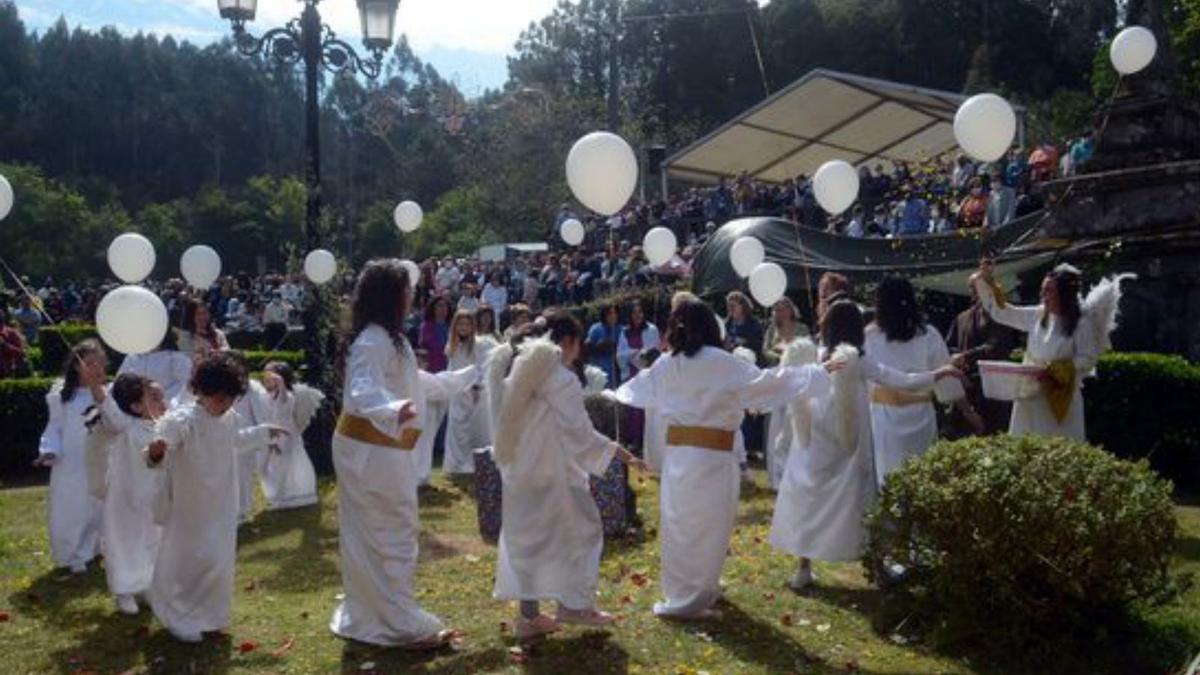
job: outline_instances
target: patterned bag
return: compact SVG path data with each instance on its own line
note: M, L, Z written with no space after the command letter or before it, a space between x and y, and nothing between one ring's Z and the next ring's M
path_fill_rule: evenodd
M600 512L605 537L616 537L624 535L630 525L629 507L632 503L628 481L628 469L624 464L614 459L603 477L591 477L591 490ZM475 470L474 474L478 524L481 537L486 541L494 543L498 540L502 518L502 478L489 449L480 449L475 452ZM595 427L602 433L613 439L617 431L616 415L622 414L621 407L598 396L589 396L586 400L586 407Z

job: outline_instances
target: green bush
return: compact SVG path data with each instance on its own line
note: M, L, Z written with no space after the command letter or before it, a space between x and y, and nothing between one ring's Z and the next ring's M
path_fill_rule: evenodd
M869 576L878 581L884 562L893 560L907 567L906 581L892 590L914 603L917 615L935 617L943 638L976 640L992 647L1036 658L1052 656L1036 652L1055 643L1049 636L1099 636L1119 623L1133 606L1167 598L1173 587L1167 568L1177 534L1170 484L1154 475L1145 462L1129 463L1086 444L1059 438L997 436L938 443L920 459L909 462L888 477L879 501L866 518L871 540L863 561Z
M304 367L305 355L303 351L243 351L251 372L260 372L266 364L272 361L280 361L288 363L298 375Z
M41 361L39 373L55 376L60 375L68 353L73 346L87 339L99 337L94 325L81 323L65 323L54 326L42 326L38 332L38 346L41 350ZM110 364L114 369L120 362L120 355L110 351Z
M1098 364L1097 377L1084 381L1086 422L1089 440L1119 457L1130 459L1146 458L1154 469L1174 482L1178 490L1194 494L1200 493L1200 416L1196 412L1196 404L1200 399L1200 368L1180 357L1145 353L1112 353L1103 357Z
M231 331L226 334L227 341L232 349L251 351L266 351L274 349L285 351L301 350L304 348L305 334L300 330L289 330L279 344L268 344L266 333L261 330L256 331Z
M25 472L36 458L39 440L47 422L48 414L44 398L53 384L54 378L0 379L0 427L3 431L4 445L0 454L0 476L6 477Z

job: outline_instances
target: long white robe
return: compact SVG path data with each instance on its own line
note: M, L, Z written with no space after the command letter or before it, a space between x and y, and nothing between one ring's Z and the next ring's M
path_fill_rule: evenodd
M238 465L238 522L243 523L249 520L254 508L254 488L257 474L265 460L266 449L262 448L253 453L239 453L237 457ZM243 429L270 422L270 414L266 401L269 396L264 387L257 380L249 380L246 394L239 398L233 408L238 415Z
M876 481L881 488L886 477L910 458L923 454L938 438L937 419L932 394L925 391L929 395L927 402L904 405L888 405L870 402L870 419L874 441ZM864 347L865 353L878 364L906 373L915 373L931 371L951 363L949 351L941 334L930 324L908 341L889 341L881 329L874 325L867 329Z
M1028 333L1023 363L1046 366L1057 360L1071 359L1075 367L1075 384L1073 397L1064 420L1060 423L1052 412L1044 393L1014 401L1009 431L1013 435L1036 434L1058 436L1086 441L1084 414L1084 400L1082 394L1083 379L1093 371L1102 351L1094 329L1085 323L1096 319L1084 312L1073 335L1067 335L1057 317L1051 314L1044 326L1041 318L1045 313L1042 306L1015 306L1008 304L1004 309L997 306L991 287L977 280L976 288L984 308L997 322Z
M419 525L417 493L418 471L415 452L368 444L334 433L333 456L338 482L339 545L344 597L333 612L329 629L338 636L376 645L404 645L435 634L444 628L441 620L420 608L411 583L417 562ZM358 335L348 352L343 397L343 413L366 418L381 432L398 439L402 428L421 428L423 438L437 431L424 427L427 394L444 399L470 386L479 375L472 369L433 376L420 372L413 352L405 340L395 344L384 329L372 323ZM399 421L399 409L411 400L418 416L402 426Z
M167 442L168 448L160 469L166 471L170 503L163 526L161 543L148 596L154 614L164 626L176 633L197 633L221 630L230 626L237 538L239 454L252 453L269 442L269 434L264 427L246 427L233 409L218 417L211 415L196 402L170 411L157 424L155 436Z
M167 401L173 400L186 390L192 372L193 364L189 352L166 350L162 350L143 354L126 356L119 367L118 374L133 373L154 380L162 387Z
M108 446L101 542L105 560L105 571L110 591L115 595L145 593L150 587L162 536L162 528L155 520L155 501L162 486L162 473L146 466L143 451L155 436L155 425L153 421L132 416L121 411L110 395L104 401L101 407L105 428L115 435Z
M521 428L515 461L499 465L503 482L502 517L494 598L509 600L555 600L570 609L582 610L594 607L603 545L603 528L600 514L590 488L589 475L604 475L615 453L615 443L594 429L584 405L584 392L578 377L563 365L556 349L550 358L558 361L537 388L517 423Z
M452 398L449 403L447 431L445 438L445 451L442 468L446 474L469 474L474 472L474 451L491 444L490 423L485 394L481 385L460 393ZM476 340L473 350L469 354L462 344L449 358L449 368L455 370L474 366L481 370L496 343L489 337L481 337Z
M878 364L869 353L866 357L851 360L851 365L833 376L834 389L821 396L794 401L789 408L804 407L791 415L793 419L806 419L807 424L793 424L793 443L778 494L769 540L771 545L794 555L828 561L855 560L862 554L866 539L863 517L876 498L876 473L873 460L872 426L868 400L868 381L897 389L911 390L932 386L934 378L929 373L909 374ZM848 435L844 430L843 422L852 430Z
M102 507L101 502L94 497L89 489L86 456L87 430L84 424L84 412L95 402L87 388L77 388L71 401L64 403L61 397L61 382L55 384L47 395L48 422L39 442L39 456L54 454L58 459L51 469L48 524L51 554L56 566L73 567L86 564L98 555Z
M738 460L736 454L697 447L668 445L664 448L661 487L661 527L662 583L665 600L656 604L653 611L661 615L691 615L709 608L720 596L719 580L735 520L740 485ZM626 405L657 408L664 426L698 426L737 431L746 411L770 409L800 395L822 395L830 386L829 377L819 365L763 371L721 350L705 346L694 356L666 355L617 390L617 398Z
M437 433L442 423L447 417L449 406L449 401L431 401L426 401L422 415L421 427L427 431L422 434L414 451L414 459L417 472L418 484L422 486L428 485L432 477L433 461Z
M318 500L315 471L304 444L303 433L320 407L325 397L320 391L302 384L296 384L292 391L282 392L277 398L266 391L262 401L265 411L265 422L281 426L289 432L287 438L279 443L278 451L267 450L259 454L259 471L260 483L269 509L274 510L294 508L315 504Z
M787 464L790 451L793 446L792 427L786 406L781 406L772 410L768 420L764 451L769 487L774 490L778 490Z

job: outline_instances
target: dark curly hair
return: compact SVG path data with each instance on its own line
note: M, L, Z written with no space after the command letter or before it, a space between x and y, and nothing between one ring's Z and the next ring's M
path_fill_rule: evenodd
M914 288L908 280L901 277L891 276L886 278L879 284L876 294L874 321L890 342L906 342L925 332L925 321L917 302Z
M865 336L862 312L856 303L846 298L832 303L820 319L820 331L822 344L830 353L839 346L843 344L847 344L857 348L861 354L864 350Z
M572 315L565 311L559 310L549 310L538 319L521 327L510 340L514 355L518 354L521 344L530 339L547 336L551 342L557 345L561 344L564 339L571 338L582 341L584 333L582 324ZM578 360L571 366L582 384L586 385L586 378L583 362Z
M133 410L133 405L137 404L144 398L146 391L154 381L146 377L132 373L121 373L114 381L111 387L110 394L120 410L128 415L136 417L143 417Z
M693 357L705 346L722 348L721 332L717 317L709 307L701 301L685 300L678 304L672 312L668 321L668 334L672 354L682 354L688 357Z
M377 259L367 263L358 277L351 302L351 325L343 340L342 355L368 325L375 324L383 328L398 346L404 342L404 320L408 313L411 282L403 265L397 259Z
M248 388L247 373L242 361L236 354L225 352L210 352L197 363L190 381L190 387L193 393L199 396L209 396L226 395L235 399L245 394Z

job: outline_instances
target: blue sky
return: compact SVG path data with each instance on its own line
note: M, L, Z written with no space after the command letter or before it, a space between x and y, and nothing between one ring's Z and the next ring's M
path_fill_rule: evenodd
M506 58L523 27L547 15L557 0L402 0L398 18L398 31L405 33L417 54L469 95L478 95L486 88L500 86L507 78ZM216 0L17 0L16 5L28 29L44 29L62 16L72 25L93 29L111 25L126 33L141 31L172 36L195 43L207 44L228 34L229 28L218 16ZM324 19L341 36L356 45L361 36L355 0L323 0L321 8ZM256 33L283 23L299 12L297 0L259 0L258 18L250 27Z

